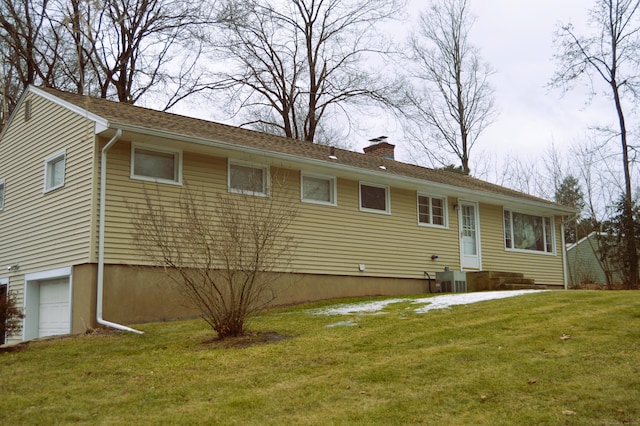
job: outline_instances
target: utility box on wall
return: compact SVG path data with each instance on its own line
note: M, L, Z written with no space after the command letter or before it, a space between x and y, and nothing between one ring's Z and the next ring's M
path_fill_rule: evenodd
M440 286L441 292L450 292L454 293L467 292L466 271L445 271L443 272L436 272L436 280L440 282Z

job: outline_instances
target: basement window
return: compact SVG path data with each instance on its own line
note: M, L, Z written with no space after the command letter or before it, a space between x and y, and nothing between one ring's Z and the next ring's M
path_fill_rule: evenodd
M249 195L264 196L268 196L269 186L269 167L266 165L230 160L228 164L228 190L231 192Z
M162 183L177 184L181 184L182 174L182 151L142 144L134 143L132 145L131 178L135 179L151 181Z
M304 202L337 206L336 193L336 177L304 173L301 174L301 200Z
M390 214L389 186L370 183L366 183L360 182L360 210L370 212Z

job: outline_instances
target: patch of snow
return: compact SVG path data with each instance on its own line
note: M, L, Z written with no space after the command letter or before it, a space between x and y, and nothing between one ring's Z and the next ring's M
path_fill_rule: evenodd
M342 321L335 323L324 326L327 328L342 327L357 327L358 325L356 322L352 321Z
M500 299L541 292L549 290L509 290L507 291L495 291L485 292L463 293L449 294L428 298L416 299L413 304L428 304L425 306L415 309L415 313L425 313L431 310L448 308L452 306L470 304L484 301Z
M344 315L360 313L376 313L380 311L390 304L411 301L411 299L387 299L389 300L384 300L350 304L343 304L332 307L324 308L310 311L312 314L321 315Z
M321 309L313 310L309 312L316 315L343 315L367 313L378 313L387 306L391 304L411 301L413 304L426 305L413 310L417 313L425 313L431 310L440 309L445 309L457 305L463 305L485 301L500 299L542 292L549 290L509 290L507 291L497 291L449 294L417 299L390 299L377 301L349 304L343 304Z

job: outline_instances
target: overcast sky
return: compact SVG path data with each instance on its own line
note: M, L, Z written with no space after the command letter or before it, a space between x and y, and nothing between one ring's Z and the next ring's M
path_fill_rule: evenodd
M586 27L588 11L594 4L594 0L471 0L472 10L477 19L472 29L474 45L479 48L483 59L496 69L491 81L495 91L495 102L499 112L498 118L480 137L474 149L477 154L481 151L501 157L510 156L531 159L541 155L552 143L561 150L584 139L590 126L612 123L610 100L603 98L597 98L588 104L588 92L584 86L563 95L562 90L547 87L555 71L554 52L554 34L560 24L572 23L583 34L591 33ZM426 2L411 0L410 11L414 12L424 10ZM400 156L404 155L400 144Z
M586 90L579 89L563 95L561 89L551 89L547 87L555 68L553 57L555 51L553 40L558 25L571 22L578 28L584 28L588 11L594 4L593 0L471 0L472 11L477 16L472 32L474 45L480 49L482 58L496 70L491 80L495 90L495 102L499 112L498 118L481 136L473 150L497 154L501 157L508 153L528 159L541 154L552 142L560 149L582 139L589 125L607 122L608 103L604 100L595 101L588 105ZM410 0L410 16L416 16L418 11L424 10L426 2L419 0ZM404 155L402 141L389 141L397 145L401 160Z
M554 33L559 25L571 22L578 28L585 28L588 11L594 4L594 0L470 0L473 13L476 17L472 32L474 45L480 49L482 58L496 70L491 79L495 92L495 103L499 113L495 122L485 130L475 145L471 156L472 160L481 153L496 155L499 159L516 156L527 159L532 159L543 154L546 148L552 144L561 149L584 139L589 126L611 122L611 106L608 99L596 99L589 104L586 89L578 89L563 95L560 89L547 88L554 72ZM350 134L348 143L352 149L359 151L368 144L368 139L382 135L390 136L388 142L396 144L396 157L402 161L410 161L401 132L394 121L378 115L366 125L366 134ZM394 37L398 42L406 38L419 13L427 7L426 0L409 0L407 20L402 22ZM193 110L186 112L179 108L175 112L191 115Z

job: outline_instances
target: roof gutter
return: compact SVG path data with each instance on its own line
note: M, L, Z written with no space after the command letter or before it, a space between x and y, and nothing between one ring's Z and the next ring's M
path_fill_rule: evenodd
M97 284L96 317L98 324L124 331L140 334L144 332L132 328L103 319L104 272L104 249L105 237L106 197L106 180L107 152L120 138L122 134L122 129L117 129L116 133L102 149L101 152L100 192L99 219L98 263Z

